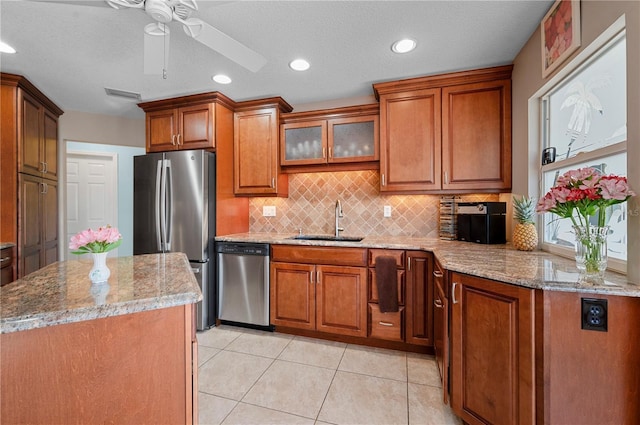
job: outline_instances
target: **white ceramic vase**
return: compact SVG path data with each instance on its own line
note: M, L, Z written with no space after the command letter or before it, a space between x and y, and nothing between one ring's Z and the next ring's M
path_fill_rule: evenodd
M92 253L93 262L93 266L89 273L89 277L92 283L93 284L106 283L110 275L110 271L106 264L107 252L101 253Z

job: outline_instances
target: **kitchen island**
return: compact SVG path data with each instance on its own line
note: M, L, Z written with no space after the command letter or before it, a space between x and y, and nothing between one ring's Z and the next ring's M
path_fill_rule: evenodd
M106 260L111 272L108 284L91 285L88 275L93 263L90 259L54 263L0 289L1 422L6 423L132 423L193 423L197 417L197 347L195 333L195 304L202 296L187 259L182 253L172 253L115 258Z
M431 238L389 237L366 237L359 241L324 241L295 239L295 234L246 233L215 238L224 241L270 243L274 253L286 251L279 246L286 246L289 257L279 255L271 269L272 286L280 281L274 271L292 269L300 262L301 252L321 253L351 249L370 258L381 251L388 255L397 252L406 273L420 251L432 254L432 273L420 273L433 276L427 286L425 300L431 299L434 308L421 316L433 330L433 346L443 381L443 390L454 411L467 424L499 423L538 424L572 423L578 424L636 424L640 415L640 326L640 284L628 280L626 276L608 271L600 282L582 282L574 261L541 251L517 251L510 245L488 245ZM378 322L390 327L394 321L369 315L366 337L361 338L363 344L376 337L374 330ZM353 304L362 309L362 303L372 304L370 276L367 300ZM320 287L322 279L312 272L310 286ZM296 284L304 287L304 280L289 279L288 290ZM403 328L400 319L400 333L408 337L409 327ZM273 317L274 299L272 291L272 318L279 319L282 315ZM316 270L331 264L325 260ZM406 314L405 322L416 317ZM330 334L329 339L340 339Z

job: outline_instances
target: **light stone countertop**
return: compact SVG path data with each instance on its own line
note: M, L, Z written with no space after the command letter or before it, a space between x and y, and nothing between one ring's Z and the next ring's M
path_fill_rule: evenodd
M0 242L0 249L3 249L13 247L15 246L15 244L10 242Z
M510 244L495 245L443 240L435 238L393 237L366 237L360 242L309 241L292 239L296 234L243 233L239 234L216 237L216 241L248 242L310 246L331 246L392 249L419 250L432 252L444 268L448 270L477 276L526 287L546 290L640 297L640 284L628 281L627 276L606 270L603 282L580 282L580 275L575 265L575 260L565 258L539 250L528 252L515 250Z
M114 316L195 303L202 299L202 294L185 255L181 253L169 253L132 256L106 259L111 273L107 284L92 285L88 276L94 262L90 258L53 263L21 279L0 287L0 333L7 333L61 324Z

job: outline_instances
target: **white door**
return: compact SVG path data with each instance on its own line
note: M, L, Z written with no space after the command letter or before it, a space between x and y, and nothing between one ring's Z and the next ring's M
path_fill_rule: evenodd
M96 229L107 224L117 228L117 154L112 153L76 152L67 152L66 175L67 181L66 195L67 199L67 221L66 258L70 260L83 257L71 254L68 247L70 238L77 233L88 228ZM109 253L109 257L117 257L117 249Z

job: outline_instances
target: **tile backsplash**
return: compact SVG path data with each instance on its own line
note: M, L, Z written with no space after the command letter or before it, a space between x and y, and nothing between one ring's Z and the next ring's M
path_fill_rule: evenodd
M304 234L333 234L335 225L335 202L340 199L343 209L343 216L340 220L340 226L344 228L343 235L374 236L387 236L438 237L438 221L439 195L384 195L379 192L379 171L360 171L313 173L289 174L289 198L251 198L249 205L249 224L251 232L286 233L296 233L301 229ZM499 195L489 194L476 194L472 195L461 195L461 201L467 202L484 201L498 201ZM276 217L263 217L263 206L276 206ZM391 217L383 217L383 208L386 204L391 207Z

